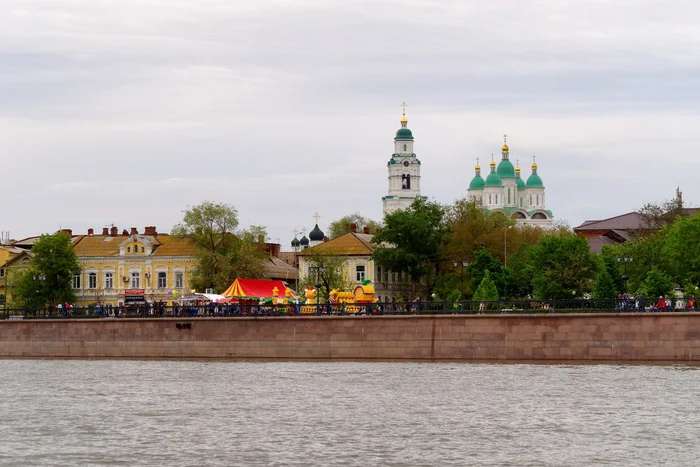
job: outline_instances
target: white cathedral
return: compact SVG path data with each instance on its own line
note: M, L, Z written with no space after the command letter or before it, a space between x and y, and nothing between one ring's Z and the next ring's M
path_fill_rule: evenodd
M520 166L514 167L510 159L509 148L505 141L502 150L502 158L497 168L492 156L490 171L485 180L481 176L477 158L476 173L467 190L467 198L480 204L489 211L499 211L516 219L517 223L551 227L553 215L545 206L545 191L543 183L537 172L537 166L533 156L532 172L526 182L520 178ZM399 209L407 209L416 198L428 199L420 194L420 173L421 163L414 152L414 138L411 131L407 126L405 103L400 127L394 139L394 151L388 163L388 194L382 198L383 204L383 216Z

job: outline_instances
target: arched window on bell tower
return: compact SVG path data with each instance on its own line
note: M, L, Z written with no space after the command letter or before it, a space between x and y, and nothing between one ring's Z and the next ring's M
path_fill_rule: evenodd
M402 189L410 189L410 174L403 174L402 177Z

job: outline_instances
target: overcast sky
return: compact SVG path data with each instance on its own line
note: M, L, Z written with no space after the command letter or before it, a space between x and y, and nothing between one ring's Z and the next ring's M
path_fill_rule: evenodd
M182 217L183 210L206 199L234 204L243 227L261 225L288 251L294 228L312 230L316 211L323 231L330 222L353 212L381 221L382 197L387 192L387 167L404 100L422 170L422 194L443 204L464 197L478 156L486 170L490 153L500 157L501 135L507 133L513 162L518 158L526 179L535 154L554 217L575 226L587 219L605 218L673 197L679 185L689 206L700 205L700 135L700 5L697 1L613 0L353 0L0 0L0 167L2 178L0 229L16 239L71 227L76 234L114 224L121 229L151 225L168 232Z

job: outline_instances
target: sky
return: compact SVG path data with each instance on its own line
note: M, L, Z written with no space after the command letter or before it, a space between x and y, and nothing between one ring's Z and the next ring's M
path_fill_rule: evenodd
M289 251L295 228L309 235L317 212L322 231L333 221L354 212L381 221L383 196L387 194L387 167L404 100L421 168L422 195L446 205L464 197L478 156L485 173L492 152L498 161L504 134L508 134L511 161L519 160L524 178L529 177L533 154L546 189L547 205L557 220L576 226L586 220L610 217L674 197L679 186L687 206L700 205L700 159L694 151L700 142L700 3L688 0L481 0L254 0L0 0L0 170L2 174L0 229L17 239L70 227L77 234L115 224L120 230L153 225L167 233L182 219L183 211L206 200L234 205L242 227L265 226L270 239Z

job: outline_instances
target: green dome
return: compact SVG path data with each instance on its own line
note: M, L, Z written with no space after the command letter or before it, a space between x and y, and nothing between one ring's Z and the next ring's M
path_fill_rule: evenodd
M490 172L485 181L485 187L502 187L503 185L501 180L499 176L496 172Z
M485 182L483 178L479 175L476 175L472 180L469 186L469 190L481 190L484 188Z
M543 183L541 179L537 173L533 172L528 178L526 187L529 188L544 188Z
M515 178L515 172L513 164L507 159L503 159L499 164L497 170L497 174L502 178Z
M526 187L525 180L524 182L520 176L517 176L516 179L517 190L524 190Z
M397 131L395 139L405 139L412 140L414 139L411 130L407 128L401 128Z

